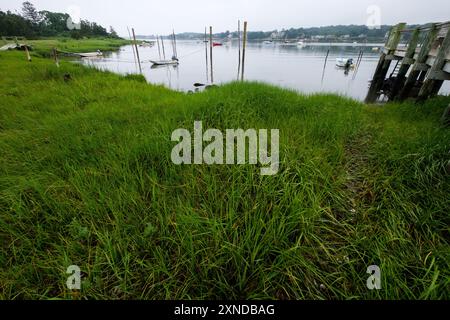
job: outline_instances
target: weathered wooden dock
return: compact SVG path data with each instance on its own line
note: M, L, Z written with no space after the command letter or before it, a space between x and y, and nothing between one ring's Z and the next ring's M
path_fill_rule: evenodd
M385 100L403 100L409 98L423 100L438 94L444 82L450 79L450 22L436 23L414 29L406 29L406 23L400 23L391 30L378 64L366 99L366 103L373 103L382 97Z

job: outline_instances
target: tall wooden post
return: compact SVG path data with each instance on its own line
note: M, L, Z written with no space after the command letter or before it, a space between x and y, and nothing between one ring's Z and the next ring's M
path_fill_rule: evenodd
M238 60L239 58L238 65L238 77L237 79L239 80L241 69L241 35L240 24L240 20L238 20Z
M55 48L53 48L53 55L55 63L58 68L60 67L57 53L57 49Z
M244 81L245 65L246 50L247 34L247 21L245 21L244 24L244 30L243 41L242 58L242 75L241 80Z
M208 59L208 44L207 31L207 27L205 27L204 39L205 47L205 51L206 69L206 81L208 84L209 80Z
M136 69L137 69L138 65L137 64L136 52L135 50L134 43L132 43L132 48L134 60ZM130 40L133 42L133 37L132 39L131 33L129 29L129 27L127 27L128 32Z
M162 49L163 53L163 57L165 61L166 59L165 48L163 36L160 36Z
M210 60L211 78L211 82L213 85L214 81L213 64L213 33L212 26L210 26Z
M175 32L173 29L173 35L174 47L175 57L178 58L177 49L177 45Z
M373 79L366 99L366 103L371 103L375 102L378 96L379 92L383 85L386 76L390 66L392 60L392 56L395 52L398 45L401 39L401 32L405 27L407 23L400 23L392 29L389 37L385 46L385 52L383 52L381 56Z
M134 28L132 28L132 30L134 42L136 53L137 58L138 62L139 69L141 74L142 74L142 68L141 64L140 57L139 53L136 39L135 32Z
M328 59L330 51L330 49L328 49L326 55L324 64L323 69L323 71L321 81L321 85L323 85L325 73Z
M159 37L158 35L156 36L158 49L159 59L162 60L161 54L161 50Z
M397 77L392 86L390 94L390 98L393 99L396 97L406 80L406 75L410 68L414 63L414 58L419 40L420 32L420 28L416 28L413 33L406 52L400 68L398 72Z
M29 51L28 46L29 45L25 44L25 48L27 59L30 63L32 61Z
M408 76L405 83L398 96L398 100L403 100L409 97L412 89L415 85L417 80L421 73L425 73L429 68L426 63L430 50L437 35L438 30L435 24L432 24L430 30L423 43L421 49L409 75Z
M437 95L444 82L445 76L443 70L442 70L446 63L446 58L450 53L450 27L447 32L446 36L441 46L437 55L434 63L427 76L428 76L423 85L419 93L418 100L421 101L433 96Z

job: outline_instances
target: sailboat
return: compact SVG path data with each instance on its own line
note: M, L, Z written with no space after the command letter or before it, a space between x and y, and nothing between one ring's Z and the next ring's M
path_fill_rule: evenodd
M154 66L175 65L177 65L179 64L179 60L177 56L177 50L175 33L173 30L172 47L173 51L173 55L171 60L157 60L159 61L154 60L150 60L150 61L153 65Z
M177 65L179 64L179 60L174 57L172 57L172 60L162 60L156 61L150 60L151 63L156 66L169 65Z

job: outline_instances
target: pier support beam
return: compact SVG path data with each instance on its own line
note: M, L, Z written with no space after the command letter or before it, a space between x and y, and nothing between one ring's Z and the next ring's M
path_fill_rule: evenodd
M414 61L414 57L419 40L420 33L420 29L416 29L413 33L403 60L400 68L398 72L397 77L392 86L390 94L390 99L393 100L397 95L401 89L404 84L406 79L406 75Z
M430 68L426 64L427 59L432 46L437 36L438 30L435 24L433 24L428 34L423 43L420 51L415 63L412 68L411 72L407 78L404 86L397 98L401 100L407 99L410 95L412 89L415 85L420 75L425 73Z
M386 48L386 52L383 52L381 56L373 79L366 99L366 103L374 103L377 99L380 91L382 87L388 71L392 60L386 58L394 54L399 43L401 39L401 32L405 27L407 23L400 23L392 29L389 37L385 46Z
M422 101L430 97L437 95L444 82L445 81L438 78L440 77L433 76L440 73L445 65L446 61L446 57L450 54L450 27L447 32L446 36L441 46L437 55L434 63L427 75L427 78L423 84L418 97L418 101Z

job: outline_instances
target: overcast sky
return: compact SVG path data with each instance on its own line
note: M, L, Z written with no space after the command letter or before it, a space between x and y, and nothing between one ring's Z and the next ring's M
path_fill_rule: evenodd
M248 20L250 31L270 30L294 27L305 27L344 24L363 24L378 14L373 11L373 5L378 6L380 11L381 24L395 24L399 22L406 22L410 24L445 21L450 19L450 0L291 0L135 0L29 0L40 10L46 10L60 12L68 12L73 5L81 9L81 18L97 22L106 27L113 26L121 36L127 35L127 26L134 27L138 34L169 34L173 27L176 32L203 32L205 26L213 25L215 32L236 30L237 20ZM0 0L0 10L20 11L22 0ZM366 13L371 8L371 14Z

